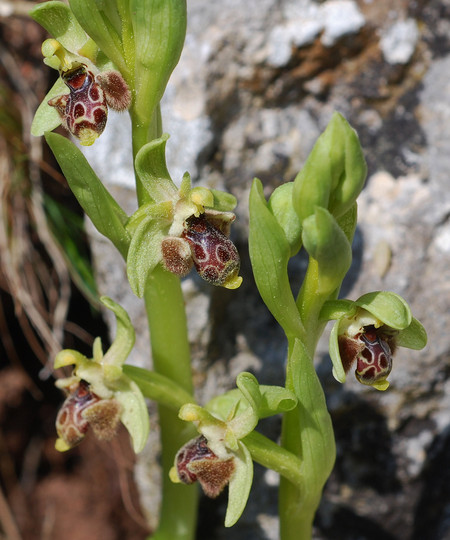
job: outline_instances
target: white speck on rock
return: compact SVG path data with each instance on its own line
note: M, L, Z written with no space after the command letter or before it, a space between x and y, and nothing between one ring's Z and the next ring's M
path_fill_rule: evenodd
M391 64L405 64L409 62L415 50L419 36L419 32L417 22L413 19L408 19L404 21L398 21L390 27L382 37L380 43L381 48L385 61Z
M319 9L319 18L323 21L324 31L321 40L324 45L328 47L332 46L337 40L343 36L356 33L364 26L365 22L364 16L359 10L357 4L352 0L329 0L321 5Z

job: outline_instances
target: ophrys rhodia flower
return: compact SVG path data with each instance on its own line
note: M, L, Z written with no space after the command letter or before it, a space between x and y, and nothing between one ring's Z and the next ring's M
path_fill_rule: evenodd
M185 172L179 188L171 180L165 164L165 146L168 136L164 136L147 144L137 154L135 166L140 179L151 198L150 202L141 206L129 220L126 227L132 239L128 253L127 262L128 277L134 292L139 296L143 296L146 282L156 265L160 264L168 271L180 277L185 277L194 265L201 277L210 283L230 289L234 289L240 286L242 279L239 275L240 261L237 249L229 238L230 227L236 216L231 212L237 203L235 197L227 193L203 187L192 187L189 174Z
M90 427L99 439L108 440L114 436L119 420L125 425L131 436L135 452L142 451L148 435L149 425L147 408L142 394L135 382L123 373L122 366L134 344L134 332L127 314L123 309L107 297L101 297L102 303L114 312L117 322L116 338L107 352L103 354L100 338L95 339L92 360L77 351L71 350L63 350L56 356L54 364L55 369L71 365L75 365L71 377L57 380L56 385L65 390L68 395L57 416L56 425L59 438L56 442L56 448L61 451L70 449L81 441Z
M322 311L323 318L336 319L330 338L330 354L333 364L333 374L338 381L345 382L346 374L354 365L356 379L363 384L372 386L379 390L386 390L389 385L387 378L392 369L393 361L393 356L397 347L401 346L413 349L422 349L426 344L426 333L420 322L413 318L408 304L398 295L390 292L375 292L364 295L354 302L346 300L331 301L326 304Z
M91 145L103 131L107 122L108 107L118 111L126 110L131 105L131 93L124 79L120 73L98 48L79 25L72 13L65 4L49 3L49 10L55 10L54 19L61 18L60 25L47 24L50 30L56 31L58 39L47 39L42 46L44 61L47 65L59 71L60 77L44 99L37 111L32 126L32 134L37 136L54 129L61 124L76 137L82 145ZM45 11L45 7L37 6L32 15L42 24L52 17L41 19L40 11ZM66 32L61 28L67 28Z

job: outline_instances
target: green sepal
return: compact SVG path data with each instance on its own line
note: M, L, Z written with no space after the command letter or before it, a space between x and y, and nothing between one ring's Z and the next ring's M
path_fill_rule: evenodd
M166 166L165 149L169 134L164 134L159 138L153 140L142 147L136 155L135 164L136 172L143 186L154 202L160 202L173 199L177 193L177 189L171 178Z
M135 110L138 117L142 119L151 118L153 112L161 100L169 78L179 59L183 47L186 29L186 0L130 0L129 7L134 37L135 49L135 62L134 85L136 92Z
M210 189L214 199L213 206L214 209L221 212L229 212L233 211L237 204L237 200L235 196L229 193L214 189Z
M103 357L102 363L105 365L109 365L122 366L134 346L135 340L135 331L128 314L125 309L115 302L110 298L106 296L101 296L100 300L102 304L114 313L116 321L116 326L115 337L109 349Z
M317 140L304 166L294 180L293 200L294 208L302 221L314 213L316 207L326 208L336 217L343 215L352 207L364 184L367 168L360 144L356 133L340 113L334 113L327 127Z
M321 310L319 319L322 321L336 320L341 318L350 313L350 310L356 311L356 307L354 302L350 300L344 299L337 300L332 300L326 301Z
M427 335L425 330L422 324L418 320L413 317L411 322L409 326L399 332L395 339L395 342L397 346L409 348L415 350L421 350L426 346L427 342Z
M72 191L83 209L99 232L111 240L125 259L130 241L130 237L125 228L128 217L119 205L104 186L97 176L80 150L68 139L60 135L50 132L45 134L46 141L53 152Z
M302 230L300 219L293 207L293 194L294 182L288 182L276 188L269 199L268 206L270 210L283 230L290 247L290 254L292 258L300 249L302 244L301 234Z
M362 296L355 301L355 305L364 309L370 313L384 324L395 330L403 330L411 324L412 318L411 311L406 301L396 293L383 291L375 291Z
M236 468L229 484L228 502L225 520L225 527L231 527L236 523L242 514L246 506L252 483L253 477L253 462L249 451L245 445L239 441L238 444L237 457L234 461Z
M257 413L259 419L265 418L286 412L293 409L297 404L297 400L294 394L284 387L264 385L259 385L260 398ZM220 396L218 396L209 401L205 408L210 412L225 420L228 416L230 411L234 411L236 415L241 413L251 405L247 401L242 399L243 395L240 389L233 389Z
M330 334L329 345L329 352L333 367L333 375L338 382L343 383L346 381L346 374L341 360L339 348L338 341L340 326L340 320L337 320L333 326Z
M297 307L292 293L288 277L287 267L290 256L290 247L283 230L269 209L263 194L262 184L258 179L254 179L250 194L249 209L250 213L249 234L249 251L255 279L259 292L266 305L288 336L300 335L303 331L303 327Z
M108 8L103 9L99 6L107 6L109 2L98 2L95 0L69 0L69 4L76 18L85 31L95 42L103 52L117 67L128 83L130 78L130 73L124 57L123 47L120 34L115 27L115 21L110 21Z
M49 1L35 6L28 14L44 28L68 50L74 52L78 52L85 44L88 38L85 32L78 22L70 8L62 2L58 1Z
M48 101L54 97L69 93L68 88L60 77L59 77L37 109L31 125L31 134L36 137L44 135L45 132L53 130L61 124L61 117L55 107L48 106Z
M302 236L304 246L310 256L318 262L318 292L322 294L328 294L334 291L341 285L342 281L351 265L352 255L350 243L334 217L324 208L316 207L315 213L304 220Z
M162 260L161 245L162 240L167 234L167 227L159 220L155 220L151 215L143 219L133 234L128 253L127 262L127 275L132 290L137 297L143 297L147 281L151 273L159 262Z

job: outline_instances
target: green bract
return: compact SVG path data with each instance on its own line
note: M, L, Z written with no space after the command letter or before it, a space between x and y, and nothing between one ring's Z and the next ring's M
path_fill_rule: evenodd
M316 207L315 212L303 221L303 228L302 237L305 248L311 257L317 261L318 267L318 293L323 294L330 294L341 285L342 281L350 267L352 259L352 255L350 243L334 217L324 208Z
M71 365L75 366L71 377L57 380L57 386L61 388L68 388L74 383L81 381L88 383L92 392L101 399L115 399L121 406L120 419L129 432L132 439L134 449L136 453L142 451L148 437L149 429L149 420L147 408L144 398L137 384L123 373L122 367L131 350L134 345L135 337L134 331L127 313L117 304L107 297L102 297L101 302L115 313L117 323L116 336L111 346L105 354L103 354L100 338L95 341L93 351L93 358L89 359L77 351L69 350L63 350L56 356L54 364L55 369ZM56 447L61 450L67 449L63 441L59 440Z

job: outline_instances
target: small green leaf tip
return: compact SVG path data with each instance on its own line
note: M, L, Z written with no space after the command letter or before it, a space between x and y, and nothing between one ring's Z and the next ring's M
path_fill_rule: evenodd
M395 349L400 346L415 349L422 349L426 344L427 339L425 330L418 320L413 318L409 307L405 300L397 294L383 291L378 291L364 295L354 302L344 301L336 301L324 306L322 313L337 319L333 327L330 337L330 355L333 365L333 373L338 382L344 382L348 371L356 363L355 373L357 380L363 384L372 386L379 390L386 390L389 385L387 378L392 368Z
M117 324L116 336L108 351L103 355L100 338L95 339L93 350L93 358L89 359L76 351L68 350L60 351L55 359L54 365L55 369L65 366L74 365L71 377L57 380L56 384L59 388L64 389L68 395L57 417L57 429L59 437L56 443L56 448L61 451L69 449L80 442L90 427L98 438L108 440L114 436L119 420L123 423L130 434L135 452L143 451L149 432L149 420L147 408L143 395L135 382L122 372L122 367L134 344L134 330L125 310L108 297L101 297L102 303L115 313Z
M354 204L363 186L367 172L367 168L360 144L356 133L341 114L334 113L331 120L326 129L318 139L304 166L295 179L293 191L293 204L301 222L308 217L315 213L315 208L320 207L328 210L336 219L347 212Z

